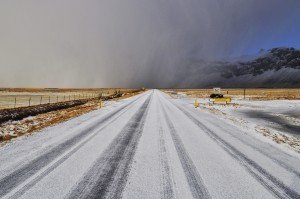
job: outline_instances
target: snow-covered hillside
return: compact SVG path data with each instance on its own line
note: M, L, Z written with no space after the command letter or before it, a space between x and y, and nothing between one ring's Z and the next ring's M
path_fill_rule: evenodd
M200 61L190 61L183 63L184 66L182 71L178 73L178 76L183 78L178 78L178 80L175 84L175 86L188 87L209 87L213 86L232 87L300 87L300 50L292 48L274 48L263 53L260 53L256 58L246 61L231 61L206 62L202 60Z

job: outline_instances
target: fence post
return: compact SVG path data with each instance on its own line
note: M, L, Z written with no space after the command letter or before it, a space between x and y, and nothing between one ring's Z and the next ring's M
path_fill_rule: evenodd
M29 97L29 106L31 106L31 97Z
M65 94L64 96L64 100L62 101L65 101Z
M49 97L49 105L50 103L50 95Z
M244 99L245 101L246 90L244 87Z
M14 104L14 108L16 108L16 97L15 95Z
M57 104L58 102L58 95L57 97Z
M40 106L42 103L42 95L40 98Z

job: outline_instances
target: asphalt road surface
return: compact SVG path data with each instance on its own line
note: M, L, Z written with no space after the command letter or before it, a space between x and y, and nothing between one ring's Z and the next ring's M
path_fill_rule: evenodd
M55 198L129 198L177 198L181 199L198 198L300 198L300 159L297 155L281 149L269 143L261 141L256 137L245 133L220 119L215 115L194 108L184 100L174 99L159 90L151 90L134 97L111 104L104 108L79 117L53 127L48 128L39 133L26 137L0 148L0 198L26 198L30 199Z

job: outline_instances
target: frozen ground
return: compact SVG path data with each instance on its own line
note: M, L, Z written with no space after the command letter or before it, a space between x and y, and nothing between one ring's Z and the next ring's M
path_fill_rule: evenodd
M237 116L246 118L253 122L258 123L256 124L264 125L268 127L273 128L281 132L300 138L300 100L275 100L273 101L237 101L236 103L240 104L240 105L236 112Z
M260 101L236 100L234 102L237 106L219 106L218 109L222 110L235 116L247 119L258 124L267 126L300 138L300 100L282 100Z
M97 110L47 129L32 136L24 137L0 148L0 198L131 198L263 198L300 198L300 159L299 154L287 148L277 147L274 143L265 141L263 136L256 136L231 123L231 121L205 108L197 109L193 108L192 99L175 99L157 90L152 90L131 98L110 104L103 109Z
M257 134L257 132L271 139L276 142L291 147L294 151L300 152L300 100L275 100L261 101L238 98L234 98L231 104L226 105L222 104L211 104L208 99L201 98L196 100L200 103L200 110L212 113L218 115L219 118L224 120L228 123L230 123L243 130L253 134ZM192 106L195 101L195 98L190 98L183 95L172 95L174 99L184 103L188 106Z

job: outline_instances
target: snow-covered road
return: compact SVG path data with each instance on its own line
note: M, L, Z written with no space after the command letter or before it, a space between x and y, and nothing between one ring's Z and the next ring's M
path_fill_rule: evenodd
M300 198L300 159L298 154L284 150L270 143L262 141L255 136L250 135L223 120L219 119L217 115L194 108L184 100L173 99L163 92L156 90L151 90L131 98L112 103L104 108L84 115L30 136L21 138L0 148L0 198L71 198L174 198L290 198Z

